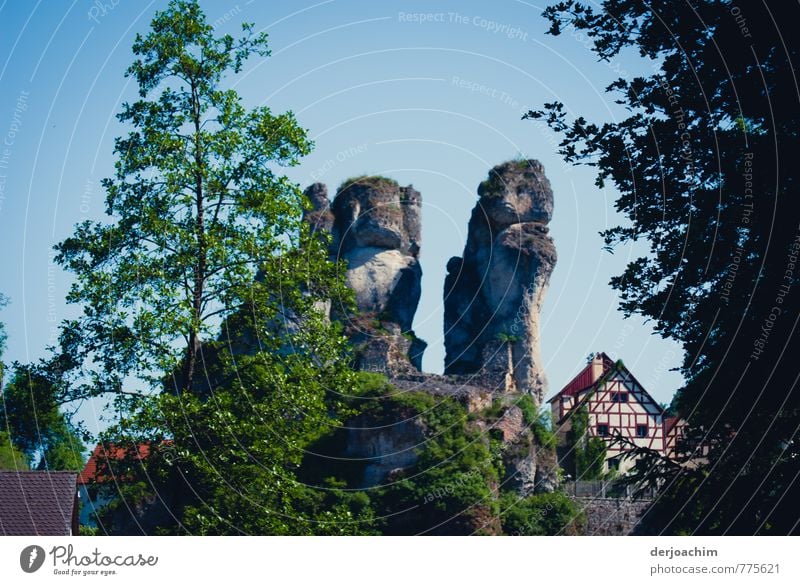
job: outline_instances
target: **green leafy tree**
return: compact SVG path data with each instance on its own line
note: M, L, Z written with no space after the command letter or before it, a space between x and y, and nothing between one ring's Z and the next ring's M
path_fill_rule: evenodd
M10 380L3 389L0 405L0 415L14 448L23 454L28 464L36 464L38 469L62 470L81 470L84 464L84 447L80 431L73 426L61 408L62 392L59 372L53 368L54 362L43 362L32 365L14 364L13 373Z
M75 376L86 382L75 391L76 395L128 392L127 379L133 376L155 388L161 385L164 373L175 370L174 388L193 389L198 385L198 362L203 339L213 338L220 322L243 307L259 269L272 258L297 243L303 204L301 191L276 170L278 166L294 165L311 147L291 112L275 115L267 107L245 108L235 90L222 88L227 74L240 72L248 57L269 55L266 33L254 34L252 25L245 24L240 40L227 35L218 38L196 1L172 0L166 10L156 13L149 34L137 36L132 48L136 59L126 72L138 85L139 100L124 104L118 120L129 125L132 131L116 140L116 174L105 180L107 223L84 222L71 237L58 244L56 260L76 275L67 301L84 304L83 316L64 325L61 338L63 352L79 358L85 370Z
M7 432L0 430L0 470L28 469L27 459L24 454L15 448ZM2 358L5 348L7 337L5 332L4 323L0 322L0 397L3 393L3 386L4 366ZM7 298L0 293L0 308L4 307L7 303ZM2 421L3 426L7 425L7 421Z
M204 372L213 383L211 395L161 393L144 399L137 410L105 434L105 442L132 446L146 443L158 446L144 462L135 456L107 463L113 475L124 477L117 501L100 515L107 531L120 533L132 529L129 509L141 509L140 503L162 499L170 511L146 527L152 533L231 534L359 534L370 522L368 505L346 493L311 489L296 478L306 450L323 434L340 424L337 396L346 393L353 385L354 375L348 365L348 346L337 325L310 311L301 328L283 338L293 349L283 352L278 349L231 353L226 342L218 348L203 348L215 356Z
M27 457L13 445L8 433L0 430L0 470L28 470L29 468Z
M797 500L800 457L796 433L799 416L797 320L800 310L797 259L800 248L800 216L796 193L800 118L794 68L800 54L797 40L780 32L782 24L796 21L800 13L797 3L736 4L722 0L692 2L606 0L594 6L570 0L553 4L544 11L554 35L573 30L591 39L593 52L607 64L623 58L642 74L621 77L606 88L628 113L618 122L592 122L583 117L570 118L563 103L550 103L526 116L543 119L562 136L561 153L568 162L594 166L599 186L609 180L619 192L616 208L628 221L603 233L608 249L644 239L650 249L610 282L620 295L624 314L638 313L652 320L658 333L681 342L686 353L680 369L687 383L676 394L672 407L691 423L685 459L700 456L699 464L639 466L646 479L666 490L649 516L652 530L676 533L795 533L798 529L793 502ZM638 52L641 66L633 63Z
M12 379L7 385L4 380L5 368L2 357L6 341L4 326L0 321L0 469L28 469L31 464L38 461L39 469L80 470L83 465L83 446L77 433L61 410L55 381L47 375L47 365L43 362L36 366L22 366L14 363ZM0 294L0 309L8 303L7 298Z
M352 294L346 289L340 267L329 261L326 235L313 233L302 220L305 202L299 189L274 170L275 165L293 165L311 146L290 113L275 116L265 107L245 111L236 92L220 88L226 72L238 73L249 55L267 56L266 35L252 35L252 25L244 25L244 39L216 38L196 2L173 1L165 11L156 14L149 34L137 36L133 49L138 58L127 72L138 82L141 100L124 106L119 118L135 127L128 136L117 140L117 176L104 182L111 224L84 224L60 246L58 259L77 274L69 300L85 304L84 316L63 328L62 349L66 356L78 355L86 383L72 391L75 397L114 392L124 397L128 377L137 377L161 392L139 393L134 400L117 401L125 414L100 438L113 454L122 449L125 456L101 462L101 472L120 478L113 501L98 514L103 533L277 534L355 534L370 517L368 502L337 489L311 490L295 478L305 449L344 415L341 399L354 386L348 345L340 326L326 317L331 298L349 307Z

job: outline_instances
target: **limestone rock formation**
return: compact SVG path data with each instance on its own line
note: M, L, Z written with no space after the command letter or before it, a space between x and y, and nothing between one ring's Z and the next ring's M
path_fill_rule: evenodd
M339 316L346 322L348 333L356 349L358 368L391 374L421 369L421 360L426 344L412 333L412 322L420 299L422 270L418 259L421 241L421 194L411 186L402 187L392 180L381 177L362 177L345 182L339 189L333 202L329 205L326 186L317 182L304 191L313 208L305 214L314 229L328 231L332 234L331 254L337 261L346 263L346 281L355 294L359 317Z
M514 489L522 496L553 490L557 484L557 462L553 448L539 443L530 418L519 405L529 394L538 408L546 384L539 354L539 311L557 255L547 227L553 212L553 195L540 163L534 160L497 165L479 188L480 199L472 213L464 254L449 261L445 289L445 341L447 356L445 376L421 373L421 357L426 345L410 330L421 292L421 269L419 263L421 223L420 192L382 177L363 177L343 184L330 205L324 184L313 184L305 191L312 206L305 218L317 230L331 233L331 257L346 264L346 281L355 294L358 315L338 313L334 299L331 316L343 321L354 350L357 369L385 374L391 386L400 393L424 392L444 402L456 399L470 418L467 428L478 431L482 438L496 437L506 475L500 479L505 489ZM352 487L363 488L386 484L414 471L420 447L430 440L425 426L397 406L383 409L379 418L359 416L348 421L331 459L353 461L358 467ZM463 525L446 527L450 533L499 532L498 519L475 514L458 518Z
M484 383L505 391L530 393L539 405L546 389L546 380L540 359L539 315L551 272L556 264L556 250L547 226L553 213L553 194L541 163L535 160L505 162L493 168L478 188L479 200L472 212L464 254L449 261L444 293L445 323L446 374L473 374Z

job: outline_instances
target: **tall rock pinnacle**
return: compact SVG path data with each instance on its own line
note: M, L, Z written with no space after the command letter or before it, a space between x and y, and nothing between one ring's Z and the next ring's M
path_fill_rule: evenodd
M332 235L331 254L337 261L346 263L346 282L355 294L359 317L347 318L349 333L356 349L357 367L393 374L409 368L420 370L425 343L413 335L412 322L420 299L422 270L418 259L421 241L421 194L411 186L402 187L392 180L381 177L362 177L348 181L340 187L332 203L328 205L327 188L322 184L312 184L305 192L313 207L305 216L315 229L330 231Z
M473 211L469 224L467 240L462 257L452 257L448 264L444 290L446 374L476 374L498 389L528 393L540 404L547 387L540 356L539 314L551 273L556 263L556 250L547 226L553 215L553 194L542 165L536 160L506 162L493 168L477 190L480 198Z

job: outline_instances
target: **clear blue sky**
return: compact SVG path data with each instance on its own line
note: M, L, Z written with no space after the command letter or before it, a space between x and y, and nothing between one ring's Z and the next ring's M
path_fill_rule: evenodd
M534 123L520 120L522 112L558 98L571 110L600 121L623 115L603 89L620 72L594 59L584 38L569 34L556 38L545 35L548 24L540 15L544 5L513 0L440 2L273 1L203 2L207 16L221 32L235 34L246 20L269 32L273 56L251 61L244 74L230 81L249 105L267 104L275 111L292 109L317 144L314 152L288 174L303 186L321 179L333 193L340 182L353 174L383 174L416 187L423 195L423 295L415 322L415 331L429 343L424 370L442 371L442 289L447 259L462 252L470 210L477 200L476 187L493 165L520 154L542 161L553 186L556 208L551 230L560 255L543 311L542 352L552 394L568 381L591 351L602 350L625 362L658 401L668 402L682 378L669 370L680 362L680 347L653 335L651 327L637 318L623 320L608 280L641 250L618 249L614 255L603 251L599 231L620 221L613 208L616 192L595 187L592 169L566 167L556 153L557 137ZM0 156L8 163L0 171L0 289L13 303L0 314L9 333L7 360L36 360L55 339L57 323L78 311L63 302L71 278L50 262L52 245L67 236L77 221L102 218L104 196L99 181L112 173L113 138L123 132L115 117L122 101L133 98L134 86L122 74L131 60L130 48L135 33L146 31L154 11L167 3L124 0L49 2L0 1L0 141Z

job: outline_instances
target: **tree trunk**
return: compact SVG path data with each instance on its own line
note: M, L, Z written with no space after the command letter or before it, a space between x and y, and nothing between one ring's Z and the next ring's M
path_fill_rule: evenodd
M184 389L190 392L193 388L198 355L201 347L201 341L199 331L202 314L202 303L204 284L207 267L206 253L203 180L202 168L203 164L203 159L201 135L200 104L196 86L192 83L193 112L195 151L195 204L197 213L195 231L197 247L197 260L193 268L194 276L192 295L192 319L187 350L186 372L184 383Z

